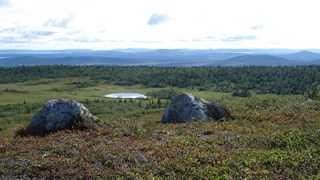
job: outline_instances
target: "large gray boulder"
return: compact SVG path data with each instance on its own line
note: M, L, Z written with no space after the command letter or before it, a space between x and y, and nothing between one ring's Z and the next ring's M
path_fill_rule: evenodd
M77 129L94 127L94 126L98 121L88 110L84 105L78 102L72 100L66 99L59 100L50 100L46 102L44 106L32 119L29 126L30 127L37 130L42 132L40 133L44 133L53 132L59 130L70 129L77 128Z
M161 122L164 123L175 123L186 122L194 120L203 120L208 121L212 119L216 120L220 120L223 118L227 118L231 117L230 111L225 107L214 102L208 101L204 99L197 97L194 96L190 94L181 94L177 96L176 96L166 109L162 117Z

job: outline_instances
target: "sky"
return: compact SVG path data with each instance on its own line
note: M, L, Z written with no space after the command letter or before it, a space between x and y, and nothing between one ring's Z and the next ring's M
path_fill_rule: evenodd
M0 0L0 49L109 49L132 48L169 49L187 48L192 49L242 49L246 48L265 49L276 48L299 49L320 49L320 25L319 21L320 13L319 9L320 5L320 0Z

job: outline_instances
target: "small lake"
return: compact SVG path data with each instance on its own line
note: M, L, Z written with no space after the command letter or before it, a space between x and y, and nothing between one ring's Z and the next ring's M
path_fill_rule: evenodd
M136 98L145 99L148 97L142 94L136 93L112 93L110 94L105 95L105 97L110 98L131 98L135 99Z

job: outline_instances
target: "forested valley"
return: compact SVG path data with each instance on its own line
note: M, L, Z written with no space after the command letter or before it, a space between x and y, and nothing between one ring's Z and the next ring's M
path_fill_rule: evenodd
M32 66L30 67L24 66L9 68L0 68L0 83L10 83L21 82L29 80L35 80L43 78L87 77L93 80L103 80L107 83L112 83L125 86L140 84L146 87L158 88L167 86L183 88L190 87L199 88L199 90L212 90L222 92L246 91L251 90L259 94L267 94L269 93L281 95L292 94L303 94L310 85L319 81L320 73L320 66L306 66L284 67L194 67L161 67L139 66L73 66L58 65L54 66Z

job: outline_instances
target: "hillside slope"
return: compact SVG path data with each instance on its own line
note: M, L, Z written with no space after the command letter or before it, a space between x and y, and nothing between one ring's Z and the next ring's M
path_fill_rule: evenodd
M225 60L215 62L209 65L216 66L287 66L298 65L298 63L294 61L291 61L287 59L271 55L242 55L244 56L240 56L232 58Z
M316 53L308 51L301 51L299 52L290 54L282 55L280 56L282 57L290 60L306 62L314 61L320 59L320 54L318 53Z

